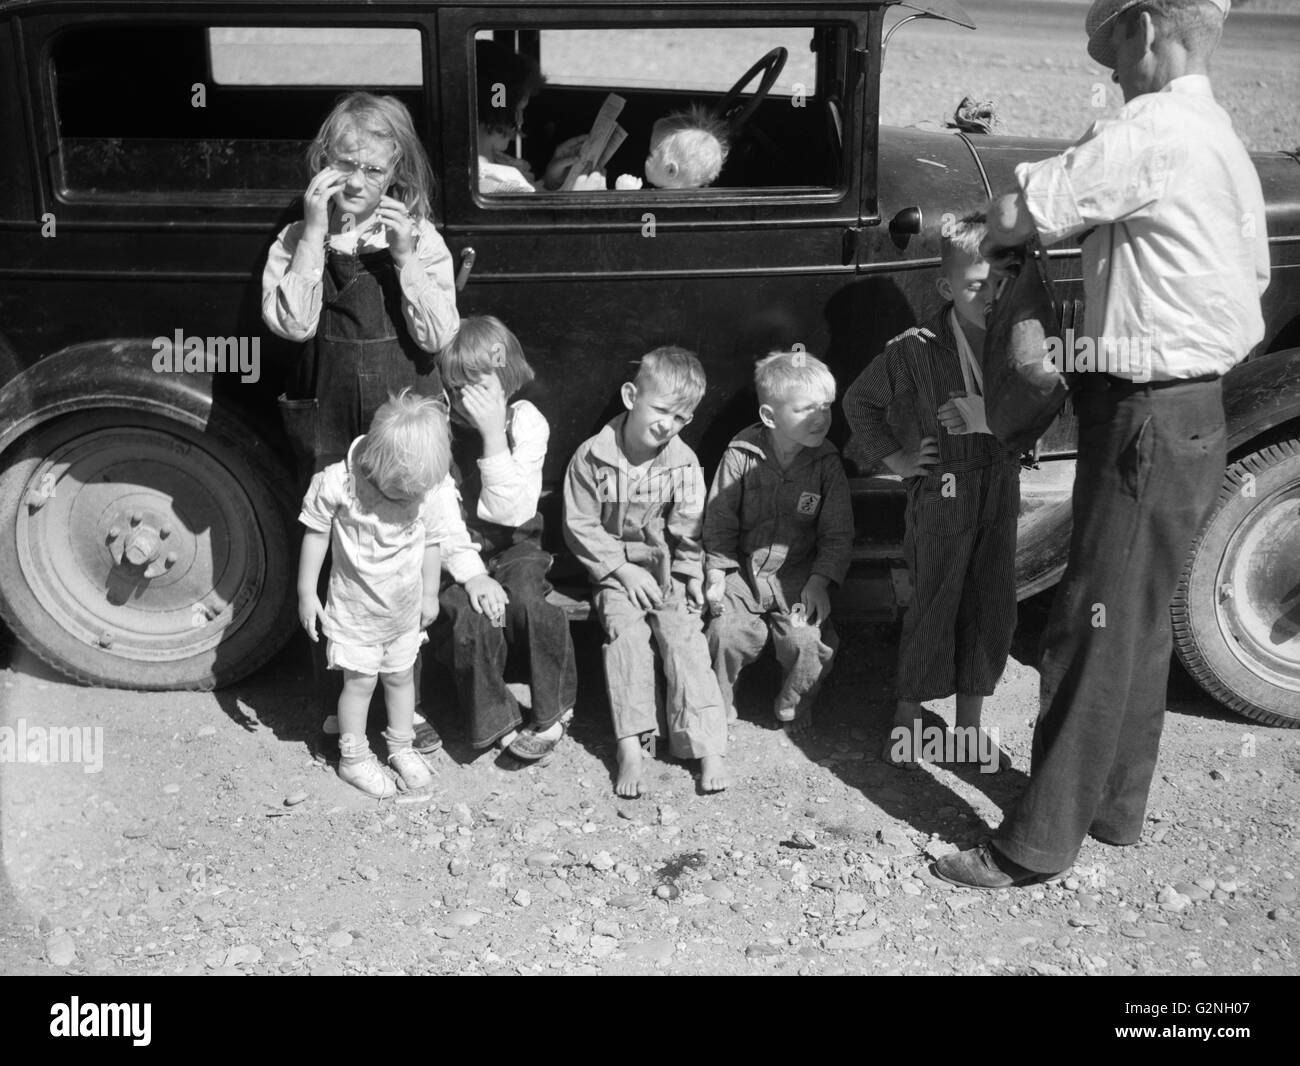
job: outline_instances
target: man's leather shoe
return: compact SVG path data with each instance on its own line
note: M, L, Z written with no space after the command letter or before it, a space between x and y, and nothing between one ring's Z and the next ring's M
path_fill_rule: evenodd
M1057 880L1063 876L1061 872L1048 874L1027 869L998 854L992 846L986 843L975 848L946 856L930 865L930 872L936 877L946 882L963 887L991 890L1025 886Z

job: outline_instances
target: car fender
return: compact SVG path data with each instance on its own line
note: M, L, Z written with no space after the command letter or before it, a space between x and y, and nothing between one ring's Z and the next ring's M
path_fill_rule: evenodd
M1228 451L1232 452L1275 427L1300 417L1300 348L1288 348L1257 357L1232 369L1223 379L1225 417L1228 434Z
M251 459L258 461L267 474L285 474L287 448L274 449L278 428L253 419L248 411L222 417L213 399L213 373L155 368L155 342L140 337L80 343L46 356L0 386L0 455L38 425L68 414L91 409L118 408L147 412L182 423L200 432L215 433L241 449Z
M154 349L151 341L143 339L118 339L77 344L46 356L6 383L0 391L0 452L37 426L56 417L91 408L117 407L148 411L183 423L202 432L207 427L212 405L210 375L197 373L158 373L153 368Z

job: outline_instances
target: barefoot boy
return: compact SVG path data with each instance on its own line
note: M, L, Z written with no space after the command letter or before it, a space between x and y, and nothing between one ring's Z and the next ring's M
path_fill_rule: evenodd
M729 714L735 715L733 690L740 671L760 655L770 637L783 672L783 683L774 703L775 716L792 733L807 729L820 686L828 672L839 641L829 623L829 588L842 582L850 562L853 522L848 485L838 450L825 440L836 390L834 377L823 362L803 352L773 353L757 364L755 375L760 421L732 439L715 475L705 511L706 599L713 613L707 633L716 676Z
M653 652L648 641L652 632L661 651L667 683L670 751L678 758L700 758L702 789L720 791L729 784L725 766L726 719L701 625L702 592L701 531L705 493L702 473L694 452L676 437L691 418L705 390L704 371L695 355L679 347L662 347L643 357L635 381L623 384L621 394L627 411L578 448L566 473L564 503L566 543L589 572L596 586L595 607L606 633L604 664L618 751L617 794L632 797L642 794L643 763L642 742L657 732Z
M1004 756L986 743L977 743L983 697L992 693L1006 663L1016 620L1015 549L1019 499L1019 456L1006 450L988 430L983 417L982 370L985 312L992 295L988 265L977 252L985 231L982 215L964 217L943 241L939 292L949 301L933 319L893 340L848 389L843 406L853 434L845 452L863 466L879 462L908 479L905 548L914 591L903 620L896 684L897 708L881 757L897 767L914 768L919 757L914 740L921 736L922 701L956 695L956 726L968 743L956 750L997 752L987 770L994 771ZM918 442L902 447L899 436Z

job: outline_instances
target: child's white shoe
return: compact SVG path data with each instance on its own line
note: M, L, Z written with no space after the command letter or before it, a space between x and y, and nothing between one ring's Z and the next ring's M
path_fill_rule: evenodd
M375 755L365 745L365 738L345 733L340 739L341 758L338 767L338 774L341 779L373 798L384 799L396 795L397 785L384 771ZM364 752L364 757L356 757Z
M419 791L430 787L436 782L431 768L423 756L410 747L392 753L387 761L399 777L406 791Z

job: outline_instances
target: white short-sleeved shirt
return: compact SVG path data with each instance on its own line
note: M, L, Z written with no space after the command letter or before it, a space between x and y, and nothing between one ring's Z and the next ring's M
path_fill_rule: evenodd
M1016 166L1016 180L1045 245L1082 233L1082 266L1086 300L1084 334L1093 339L1099 359L1105 348L1118 357L1123 345L1135 367L1130 371L1111 369L1118 376L1159 380L1223 374L1244 358L1264 335L1259 298L1269 282L1269 258L1263 197L1257 171L1203 75L1188 75L1173 80L1161 91L1135 97L1113 118L1097 121L1082 139L1060 156Z
M358 438L351 446L346 460L331 465L315 475L304 499L299 519L309 530L330 534L332 558L328 598L322 631L329 640L351 645L384 644L419 628L424 551L427 546L467 538L454 482L449 475L420 501L402 505L387 499L355 468L354 459L363 438Z

